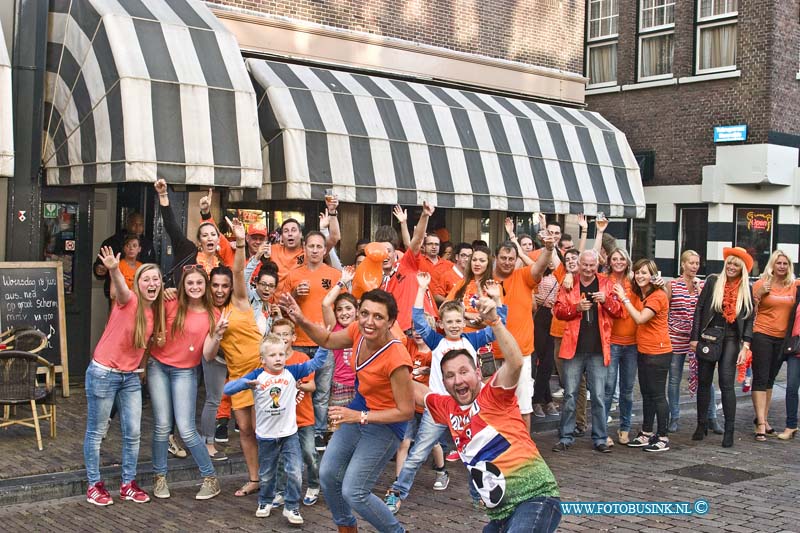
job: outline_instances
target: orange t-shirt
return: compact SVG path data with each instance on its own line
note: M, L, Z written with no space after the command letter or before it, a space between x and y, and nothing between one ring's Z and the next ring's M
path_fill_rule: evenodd
M366 349L357 323L353 322L347 329L348 334L353 340L353 355L351 363L356 375L358 382L357 392L363 397L369 410L385 410L397 407L393 394L390 377L395 370L403 366L410 372L413 366L410 354L402 342L394 340L377 351L369 358L364 360L359 364L360 351Z
M120 260L119 265L119 270L122 274L129 289L133 290L133 286L136 270L144 263L136 261L134 266L130 266L126 260Z
M538 286L531 272L531 267L523 267L513 271L509 277L502 281L505 295L504 302L508 306L507 328L517 342L524 356L528 356L533 352L534 346L533 301L533 292ZM493 345L494 358L503 358L497 341Z
M402 257L395 273L382 288L393 295L398 307L398 315L397 320L402 332L413 327L411 315L419 285L417 281L416 275L419 270L419 258L421 254L414 254L408 251ZM434 302L429 289L424 298L423 307L425 312L438 319L438 309Z
M271 245L271 254L269 259L275 263L279 269L279 283L283 281L286 276L292 271L304 265L304 251L302 245L292 252L283 245L279 243Z
M613 319L610 341L613 344L627 346L636 344L636 336L637 326L635 322L623 306L623 316L619 318ZM630 279L624 279L624 285L626 297L630 299L634 307L639 308L641 302L636 294L632 292Z
M296 418L298 427L303 427L315 425L315 420L312 399L313 393L305 393L304 398L296 406ZM286 361L286 365L301 364L308 361L309 357L305 354L294 350L291 355ZM307 383L314 380L315 374L313 371L311 374L297 381L298 384L303 383Z
M553 315L551 323L550 334L553 337L561 338L564 334L565 329L567 324L566 321L561 320L557 318Z
M307 319L317 324L324 326L321 302L330 290L341 278L341 271L322 263L314 270L310 270L309 265L304 265L287 273L278 292L289 293L304 281L310 281L310 291L307 296L295 297L303 313ZM316 345L301 328L296 329L297 338L294 344L298 346L312 346Z
M431 283L431 291L435 294L447 298L448 295L453 289L461 284L464 278L463 274L457 271L454 265L452 263L446 268L437 266L437 268L434 272L434 278Z
M669 302L665 291L657 289L652 292L637 304L637 309L641 310L645 308L651 309L655 314L648 322L637 326L636 335L636 342L640 353L651 355L659 355L672 352L672 347L668 329L668 322Z
M418 260L418 267L419 271L429 273L433 276L434 270L442 264L442 260L440 258L435 264L427 255L420 253Z
M757 305L753 328L753 333L760 333L774 337L783 338L791 322L790 317L795 300L797 285L800 281L796 281L793 285L788 287L774 283L769 293L760 298ZM763 280L759 279L753 286L753 292L760 290L763 285Z

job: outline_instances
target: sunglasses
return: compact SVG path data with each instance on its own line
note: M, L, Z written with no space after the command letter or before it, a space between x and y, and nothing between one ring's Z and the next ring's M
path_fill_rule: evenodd
M199 264L190 264L188 265L184 265L182 268L183 272L189 272L195 270L201 271L204 272L204 268L203 265Z

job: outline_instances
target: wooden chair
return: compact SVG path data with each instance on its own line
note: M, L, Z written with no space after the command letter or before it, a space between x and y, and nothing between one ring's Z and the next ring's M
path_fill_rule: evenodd
M5 415L4 419L0 424L0 428L13 425L20 425L35 428L38 450L43 449L40 425L40 420L49 420L51 438L56 438L56 406L55 402L56 394L55 366L40 356L28 352L16 350L5 350L0 352L0 405L4 406ZM16 413L12 415L9 407L29 404L32 412L30 417L24 418L17 418ZM37 383L37 371L38 367L46 367L44 386ZM38 407L42 408L42 414L38 413Z

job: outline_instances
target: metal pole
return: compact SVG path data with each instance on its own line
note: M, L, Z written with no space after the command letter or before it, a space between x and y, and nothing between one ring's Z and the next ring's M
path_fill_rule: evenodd
M15 155L15 175L8 183L8 215L6 257L8 261L41 260L43 247L41 229L41 158L44 92L47 40L48 0L18 0L16 4L12 58Z

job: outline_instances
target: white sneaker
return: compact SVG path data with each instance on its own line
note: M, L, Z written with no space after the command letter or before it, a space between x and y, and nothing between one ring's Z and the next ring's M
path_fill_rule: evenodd
M271 505L275 508L283 506L285 501L284 496L282 493L276 493L274 497Z
M272 509L272 504L259 504L256 513L255 511L255 516L261 518L265 517L269 517Z
M304 520L297 509L293 509L291 510L284 508L282 515L287 519L290 524L295 525L302 525L304 522Z
M305 496L303 499L303 504L307 506L311 506L317 503L320 490L319 488L307 488Z
M563 398L564 394L564 389L562 388L560 388L556 391L551 393L551 396L554 398L559 399Z

